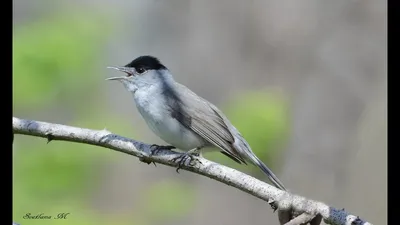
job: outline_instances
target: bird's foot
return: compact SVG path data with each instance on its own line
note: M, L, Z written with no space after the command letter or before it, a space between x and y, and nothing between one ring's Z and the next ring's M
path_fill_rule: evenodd
M153 144L153 145L150 146L150 156L155 155L160 151L163 150L171 150L176 148L173 146L165 146ZM146 163L148 164L152 163L156 166L155 162L150 162L145 160L141 160L141 161Z
M202 163L196 157L195 159L196 155L198 158L199 154L200 153L194 153L184 152L186 153L182 153L178 156L172 159L172 163L173 162L178 164L176 171L178 174L179 172L179 171L182 167L183 166L193 166L195 161L196 162Z
M165 146L153 144L153 145L150 146L150 155L156 155L159 151L164 150L171 150L176 148L173 146Z

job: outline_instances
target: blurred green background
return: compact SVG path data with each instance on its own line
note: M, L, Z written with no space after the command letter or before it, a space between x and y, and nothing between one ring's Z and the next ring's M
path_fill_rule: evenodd
M275 0L251 1L199 1L191 0L83 1L13 0L13 115L17 117L101 130L105 128L114 133L148 143L165 144L149 130L137 111L130 94L117 82L108 82L104 79L117 74L105 67L124 65L139 55L156 55L171 71L177 80L219 107L248 141L256 155L268 165L288 188L299 194L344 208L376 224L386 224L386 123L386 84L386 2L382 0L351 1L341 0L328 3L319 1L297 1L290 4ZM82 144L54 141L47 144L45 139L16 134L13 145L13 221L22 224L108 224L151 225L258 224L277 223L277 217L264 202L247 194L209 179L183 171L178 175L172 167L147 165L136 158L107 149ZM254 166L239 165L220 153L205 153L206 158L234 168L266 181L266 177ZM55 216L60 213L70 213L65 220L23 219L27 213Z

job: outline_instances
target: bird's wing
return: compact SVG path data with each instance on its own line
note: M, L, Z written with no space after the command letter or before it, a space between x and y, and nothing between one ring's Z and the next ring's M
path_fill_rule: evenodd
M185 91L179 92L191 95L177 100L186 107L171 107L172 113L171 111L172 116L178 120L182 124L209 142L222 150L221 152L235 161L239 163L246 163L242 156L237 151L232 144L236 141L235 140L228 126L221 115L221 112L215 106L198 96L182 85L178 85L179 90L186 89Z
M239 132L229 121L223 113L215 106L198 96L182 85L177 84L177 91L180 95L172 91L164 96L169 96L170 101L166 104L170 107L171 115L183 125L197 134L215 146L220 148L222 153L239 163L243 163L246 164L245 158L255 165L256 165L265 173L275 186L283 190L286 190L283 184L273 173L251 150L249 145Z

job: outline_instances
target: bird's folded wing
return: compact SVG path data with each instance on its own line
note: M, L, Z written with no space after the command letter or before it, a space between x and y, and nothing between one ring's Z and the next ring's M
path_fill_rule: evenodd
M219 117L208 120L197 118L192 118L192 122L190 128L196 133L208 141L221 149L223 153L237 162L246 164L243 158L239 155L234 147L233 148L234 139L228 130L225 124L222 124L218 121L223 120Z
M202 99L197 96L194 98L188 98L192 100L197 99L191 102L182 101L181 104L185 104L185 107L176 107L170 110L175 110L174 114L176 119L182 124L209 142L222 150L224 154L228 156L237 162L247 164L244 160L238 153L233 144L235 140L226 124L223 119L219 114L220 113L216 107ZM188 93L191 94L196 94L192 93Z

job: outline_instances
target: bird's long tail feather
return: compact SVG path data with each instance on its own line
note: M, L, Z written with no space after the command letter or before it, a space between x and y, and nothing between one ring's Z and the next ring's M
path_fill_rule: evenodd
M265 173L273 184L278 188L282 190L286 191L286 189L283 184L269 168L259 159L255 156L254 156L256 160L255 161L254 163Z

